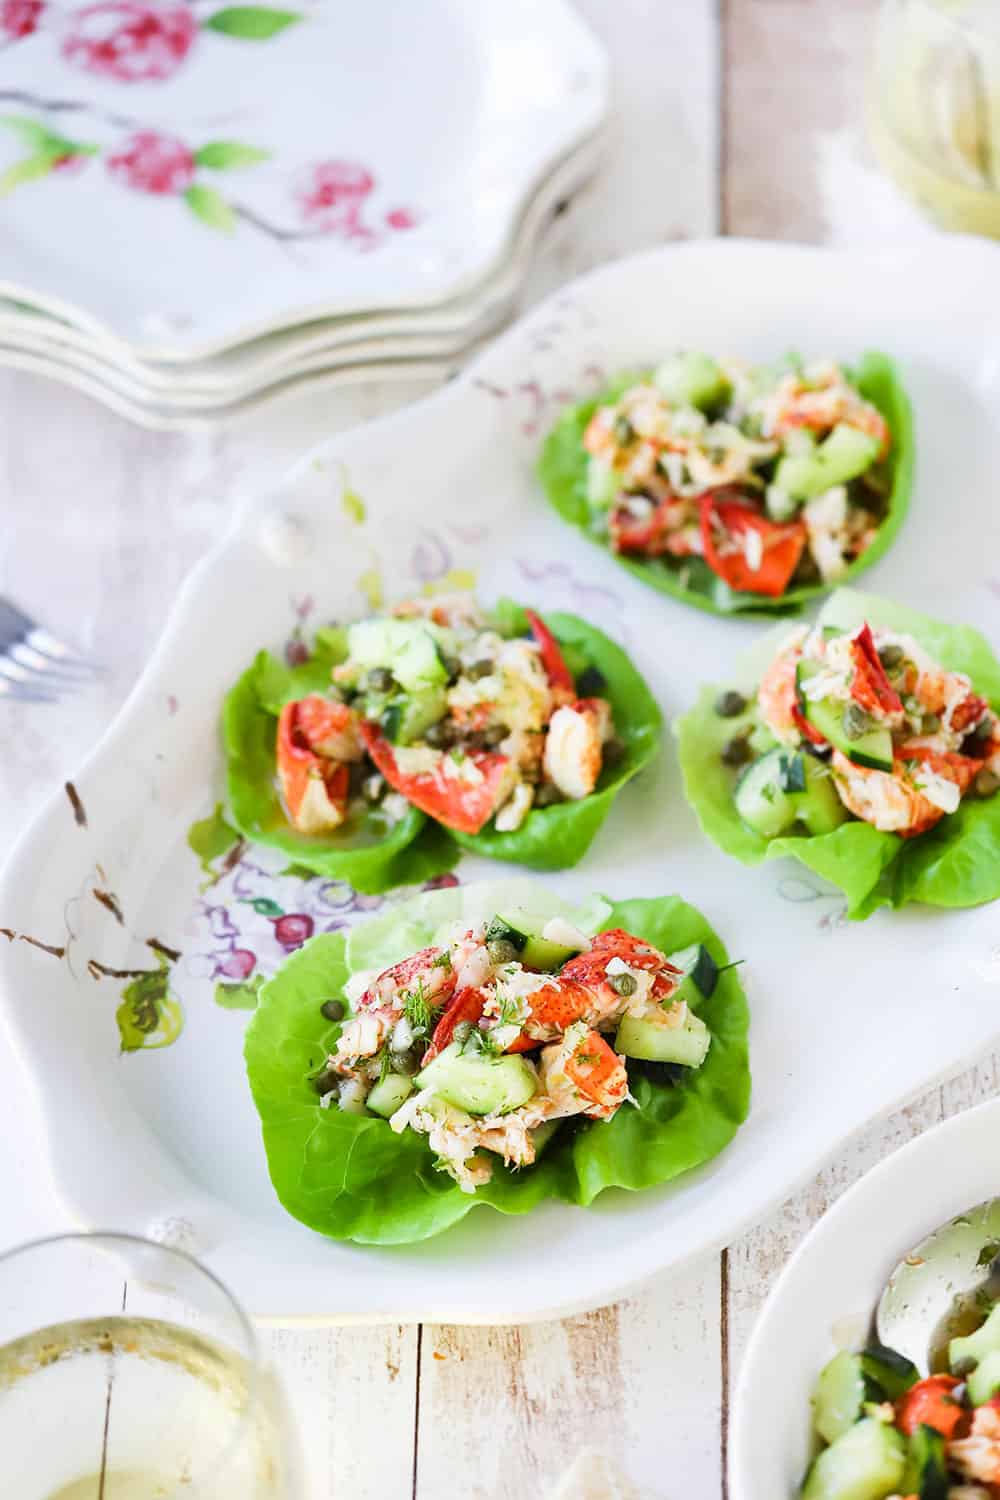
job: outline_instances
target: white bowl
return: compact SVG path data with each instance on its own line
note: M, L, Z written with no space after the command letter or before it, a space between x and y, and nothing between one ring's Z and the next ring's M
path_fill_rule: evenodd
M752 1335L737 1384L730 1451L730 1493L733 1500L795 1500L810 1457L810 1397L818 1372L839 1347L858 1348L865 1340L872 1312L892 1268L906 1252L940 1224L1000 1192L1000 1172L996 1144L1000 1136L1000 1099L950 1119L914 1140L873 1169L838 1200L803 1241L770 1294Z

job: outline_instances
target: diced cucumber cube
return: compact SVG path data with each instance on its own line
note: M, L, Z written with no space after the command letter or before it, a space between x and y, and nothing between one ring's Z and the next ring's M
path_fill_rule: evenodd
M615 505L622 486L621 478L615 470L593 454L589 459L587 469L587 499L594 509L608 509Z
M413 1090L413 1085L410 1078L397 1073L389 1073L375 1084L368 1095L366 1102L368 1109L386 1119L390 1118L403 1103Z
M883 1500L899 1491L906 1464L906 1446L902 1435L888 1424L867 1417L852 1426L829 1447L819 1455L811 1467L801 1493L801 1500Z
M705 412L714 411L726 403L730 393L730 384L718 363L708 355L695 351L677 352L661 363L654 373L653 380L662 395L673 405L694 407Z
M982 1361L989 1355L1000 1350L1000 1304L994 1306L984 1323L970 1335L951 1340L949 1346L949 1362L953 1372L960 1375Z

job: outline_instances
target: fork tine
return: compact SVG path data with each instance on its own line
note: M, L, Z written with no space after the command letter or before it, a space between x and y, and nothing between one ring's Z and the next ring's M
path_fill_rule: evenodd
M6 653L7 658L31 672L43 674L51 680L62 680L69 686L94 676L96 669L86 662L70 656L58 657L44 653L28 642L22 641L9 646Z
M44 674L27 668L10 657L0 654L0 684L21 690L19 696L39 694L39 701L47 696L53 700L59 696L82 686L82 680L78 678L66 678L50 672Z
M102 670L99 666L78 656L46 630L40 627L32 627L27 634L24 643L24 650L33 651L38 655L80 673L88 675L99 675Z

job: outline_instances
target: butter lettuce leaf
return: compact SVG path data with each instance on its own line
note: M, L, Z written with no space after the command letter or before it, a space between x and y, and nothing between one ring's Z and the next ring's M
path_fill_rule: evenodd
M880 410L892 430L892 449L888 460L889 484L886 514L871 545L848 569L844 577L851 579L884 555L902 524L910 499L914 465L914 443L911 407L895 364L884 354L869 350L848 373L863 395ZM562 517L607 551L607 537L594 514L587 495L587 456L582 439L590 419L597 407L611 403L642 374L620 378L594 398L568 409L546 438L539 460L538 474L550 502ZM616 562L646 584L691 605L715 614L764 613L772 616L799 612L807 602L828 593L829 585L821 583L791 589L779 598L734 591L700 559L632 558L612 553Z
M559 869L577 863L585 854L619 790L656 754L662 735L661 713L647 686L625 652L597 628L571 614L551 613L544 617L565 651L568 665L577 675L589 666L598 669L606 684L600 691L612 704L616 733L625 748L620 761L606 766L591 797L531 810L519 830L502 834L489 827L477 835L453 833L412 807L392 826L376 808L354 816L341 828L325 835L303 835L288 822L277 790L275 755L276 720L284 703L327 687L332 667L347 656L346 630L335 628L319 631L312 655L294 666L263 650L230 691L224 704L223 725L229 817L247 839L281 849L295 864L331 878L347 880L359 891L370 893L416 883L453 868L463 850L541 870ZM521 605L502 599L493 614L496 627L508 636L528 632L528 620Z
M591 696L604 696L611 705L616 735L624 747L624 755L613 765L606 764L593 794L586 798L531 810L519 830L501 834L489 825L477 835L453 833L460 847L487 857L516 862L541 871L563 869L581 861L622 787L650 761L660 746L663 716L647 685L623 649L595 627L571 613L549 612L543 617L560 644L568 667L577 677L586 667L597 668L605 684ZM520 606L503 599L498 607L507 634L526 633L529 623Z
M340 1029L321 1015L322 1001L340 996L346 979L359 968L385 967L433 941L458 921L466 925L514 903L545 916L564 915L592 931L621 926L668 952L702 941L720 965L729 962L725 947L705 918L676 895L614 903L601 897L577 911L541 887L524 881L503 881L418 895L346 933L322 934L297 951L263 987L246 1035L245 1058L273 1186L287 1211L320 1234L365 1244L403 1244L437 1235L483 1204L507 1214L523 1214L547 1198L586 1206L608 1188L640 1189L664 1184L714 1157L729 1143L747 1114L750 1096L747 1001L734 968L721 973L715 993L697 1008L713 1035L705 1065L673 1085L637 1075L631 1084L637 1105L621 1108L611 1122L571 1120L561 1125L534 1166L514 1171L495 1158L493 1180L473 1195L463 1193L447 1174L438 1170L425 1138L407 1129L397 1136L383 1119L322 1108L311 1080L334 1046Z
M793 857L844 892L850 918L864 919L880 906L900 907L914 901L944 907L970 907L1000 898L1000 794L989 798L965 797L957 812L944 818L929 832L907 840L858 820L847 821L825 836L789 835L767 841L740 820L733 799L734 774L719 759L723 743L754 718L752 705L741 719L721 718L713 709L722 685L704 687L695 705L674 725L685 792L704 832L724 851L749 865L780 857ZM1000 710L1000 663L985 638L971 627L938 621L903 606L848 588L832 595L818 616L819 622L850 631L865 622L911 634L944 666L968 674L974 689ZM764 652L758 643L727 685L752 692L762 667L778 647L781 631L768 636Z
M326 659L322 676L312 662L293 669L263 650L226 696L223 713L223 732L229 817L240 833L251 842L281 849L295 865L332 879L345 880L362 893L376 893L427 879L452 868L459 854L448 834L411 806L394 825L374 809L351 816L339 829L320 835L303 834L292 826L283 810L277 786L275 748L277 717L283 703L328 685L332 660Z

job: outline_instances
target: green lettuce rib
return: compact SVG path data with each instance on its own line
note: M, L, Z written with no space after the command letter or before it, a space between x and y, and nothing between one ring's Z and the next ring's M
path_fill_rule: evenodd
M503 881L418 896L350 932L318 936L291 957L263 988L246 1036L245 1057L273 1185L286 1211L322 1235L368 1244L406 1244L438 1234L483 1204L507 1214L524 1214L545 1198L587 1205L609 1187L637 1189L663 1184L714 1157L728 1144L747 1115L750 1095L747 1001L734 969L722 973L713 996L698 1007L713 1036L706 1063L680 1084L657 1083L641 1076L632 1083L637 1107L622 1107L611 1122L566 1122L534 1166L514 1171L495 1159L493 1181L473 1195L463 1193L447 1174L437 1170L425 1138L407 1130L397 1136L383 1119L322 1108L310 1079L333 1047L340 1028L321 1017L321 1002L339 994L347 977L358 968L385 967L425 945L456 922L471 923L514 903L546 915L562 914L594 931L621 926L668 952L703 941L720 965L728 961L724 945L703 916L677 896L612 903L597 897L585 911L575 911L541 887L521 881Z
M861 920L883 905L897 908L914 901L944 907L970 907L1000 898L1000 796L964 798L957 812L944 818L929 832L908 840L853 819L824 836L790 835L768 841L742 824L733 802L733 774L719 760L723 744L754 715L752 705L742 720L721 718L713 709L722 685L704 686L696 703L675 725L685 793L705 833L722 849L749 866L766 859L791 856L845 892L850 917ZM844 588L830 597L817 620L850 631L864 622L911 634L946 668L968 674L976 691L1000 709L1000 664L983 636L972 627L944 623L877 597ZM753 691L762 670L777 648L780 631L757 645L735 672L734 686Z
M910 404L894 362L884 354L869 350L848 374L861 393L880 410L892 430L891 483L886 515L873 542L844 574L850 580L879 559L891 544L905 516L911 493L914 463L914 439ZM608 404L643 375L636 373L618 379L600 395L567 410L545 440L537 470L550 502L559 514L605 550L609 550L607 537L596 527L587 495L587 456L582 439L589 420L599 406ZM829 592L829 585L821 583L795 588L779 598L734 591L700 559L638 559L612 553L616 562L646 584L691 605L714 614L757 613L780 615L800 612L806 603Z

